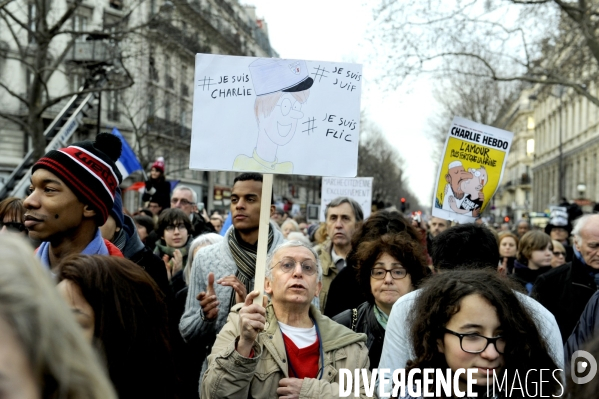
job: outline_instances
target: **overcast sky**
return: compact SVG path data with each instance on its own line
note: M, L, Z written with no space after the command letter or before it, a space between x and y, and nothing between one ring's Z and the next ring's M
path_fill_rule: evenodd
M386 90L375 82L378 73L376 59L372 56L366 33L375 28L370 2L362 0L306 0L295 2L284 0L240 0L241 4L251 4L256 6L257 16L267 21L271 45L283 58L363 63L362 109L370 120L380 127L389 141L399 152L406 162L405 172L410 189L420 199L420 203L427 206L426 213L430 213L433 186L437 171L431 158L431 144L428 138L428 118L435 112L437 105L432 94L433 83L423 79L409 87L403 87L395 91Z

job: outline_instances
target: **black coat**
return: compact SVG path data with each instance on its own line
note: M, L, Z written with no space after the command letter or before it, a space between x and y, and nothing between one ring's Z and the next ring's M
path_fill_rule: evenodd
M142 194L142 201L146 201L155 202L159 204L163 210L170 207L170 202L171 186L169 181L158 179L153 179L149 178L145 183L145 187L146 191ZM148 193L153 189L157 190L152 194Z
M192 236L195 238L203 234L212 232L216 232L212 224L204 220L203 216L197 213L193 213L191 221L193 229Z
M531 296L538 301L554 315L561 332L563 342L566 341L572 332L591 296L597 291L597 286L592 276L589 275L588 266L584 265L575 255L573 261L551 270L538 277L532 291Z
M363 333L367 335L367 340L366 345L369 351L370 369L377 368L380 361L385 334L385 330L378 322L374 313L374 305L368 302L364 302L356 308L357 312L357 318L353 330L359 333ZM336 322L352 329L353 309L348 309L332 318Z
M529 269L527 266L515 261L515 266L513 270L513 274L509 275L511 278L521 284L523 288L525 288L527 294L530 294L533 286L537 278L541 275L553 269L551 266L541 267L536 270Z
M567 341L564 347L564 353L566 364L566 370L570 369L569 363L571 359L572 354L576 351L584 348L586 344L599 334L599 292L596 292L588 302L574 330L567 340Z
M329 290L324 311L324 315L331 318L348 309L356 308L368 299L362 294L362 289L357 280L357 270L348 265L340 271L330 284Z

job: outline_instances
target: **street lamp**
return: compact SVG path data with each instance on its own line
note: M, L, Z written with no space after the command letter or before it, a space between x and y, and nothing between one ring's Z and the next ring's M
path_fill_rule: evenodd
M586 184L582 183L579 183L577 186L577 190L579 194L579 198L582 199L584 199L585 194L586 190Z

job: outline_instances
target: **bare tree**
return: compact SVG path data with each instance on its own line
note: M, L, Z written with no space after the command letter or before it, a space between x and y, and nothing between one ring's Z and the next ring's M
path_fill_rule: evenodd
M599 2L586 0L427 0L382 0L375 14L377 24L374 33L374 41L382 58L387 60L385 73L391 84L398 84L411 77L424 73L451 75L461 74L496 81L519 81L545 85L560 85L568 87L599 106L599 100L595 89L590 87L599 75ZM465 70L461 68L462 60L470 60L477 68Z
M442 157L442 153L448 133L451 122L454 116L462 117L486 125L495 126L500 117L504 115L512 104L517 99L523 84L522 82L505 82L495 81L487 77L479 78L464 74L459 74L440 80L434 91L434 96L440 107L440 112L429 121L432 133L433 151L433 157L438 163ZM474 68L473 62L465 61L461 69L466 72Z
M400 200L402 197L412 204L414 210L418 207L419 201L408 188L403 176L404 160L397 151L384 136L379 127L362 118L358 162L358 176L369 177L373 177L373 201L377 203L382 202L387 206L392 204L400 208Z
M20 104L21 111L14 112L4 109L0 110L0 117L17 124L31 139L35 159L43 155L46 144L44 136L44 114L52 108L75 94L80 88L62 84L58 90L52 90L52 80L62 75L63 81L73 80L74 64L64 63L72 58L73 47L87 35L97 36L100 32L88 30L82 19L77 19L82 8L83 0L59 1L36 0L26 1L13 0L0 2L0 28L8 31L11 38L11 44L1 52L2 58L13 63L16 67L13 71L26 70L26 82L18 81L11 72L0 77L0 97L8 101L12 99ZM108 80L108 84L102 87L87 87L82 93L122 90L131 86L134 82L132 77L124 66L120 54L116 51L108 55L118 74ZM140 26L130 27L128 21L131 14L139 4L135 3L129 8L129 12L103 32L102 36L107 49L118 50L117 43L124 37L140 28ZM84 80L93 69L102 65L107 60L94 60L79 67Z

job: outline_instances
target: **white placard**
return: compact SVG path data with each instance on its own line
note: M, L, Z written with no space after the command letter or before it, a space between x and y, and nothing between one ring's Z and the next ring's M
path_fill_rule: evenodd
M322 180L321 205L320 210L320 221L324 222L326 219L325 213L327 205L334 199L338 197L348 197L358 202L362 208L364 215L364 219L368 218L371 212L372 194L372 187L373 177L348 178L324 177Z
M190 164L190 169L230 171L255 171L263 173L353 177L357 174L357 159L359 132L362 66L357 64L198 54L196 58Z
M437 183L434 193L432 215L437 217L462 223L473 223L489 203L498 188L503 175L513 137L513 133L467 120L455 116L450 127L438 173Z

